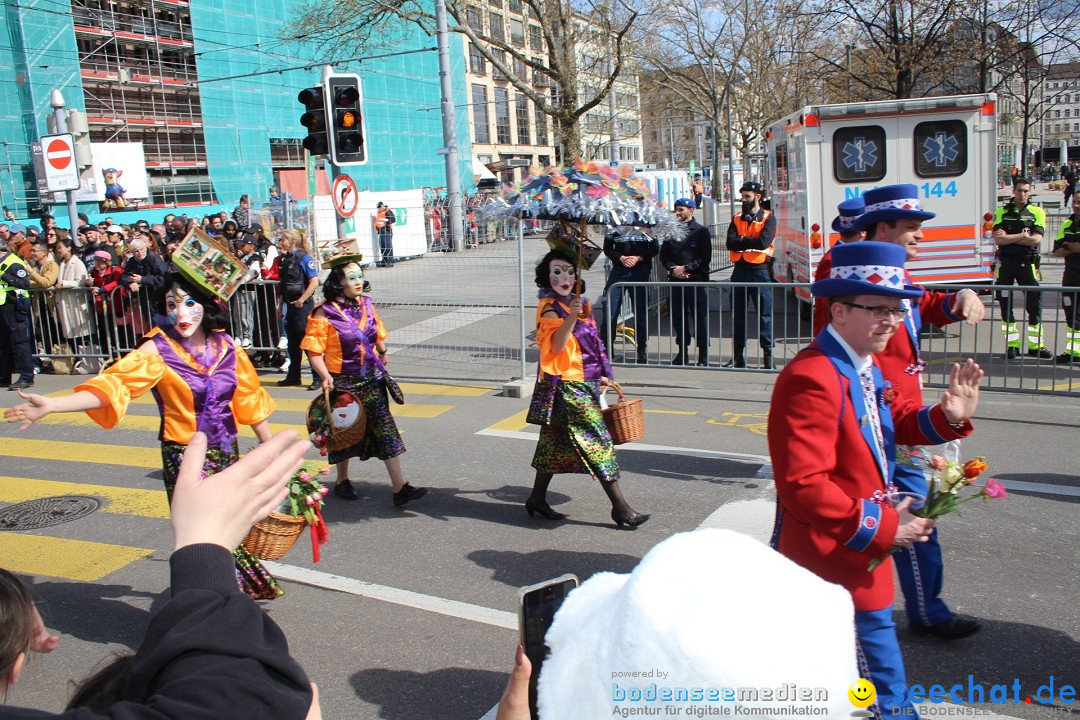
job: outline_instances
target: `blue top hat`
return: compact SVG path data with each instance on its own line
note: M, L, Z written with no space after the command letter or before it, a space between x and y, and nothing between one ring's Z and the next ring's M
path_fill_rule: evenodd
M864 193L865 213L853 223L853 231L866 229L879 222L903 219L913 219L924 221L936 217L935 213L924 211L919 203L917 187L913 184L898 184L875 188Z
M854 226L855 220L865 213L865 202L862 196L852 199L846 200L838 205L838 210L839 214L832 222L832 230L838 233L851 233L859 231Z
M812 284L811 293L816 296L825 297L840 295L875 295L914 299L920 298L923 293L922 289L906 284L904 266L906 256L905 247L896 244L870 241L837 245L831 251L832 266L829 277Z

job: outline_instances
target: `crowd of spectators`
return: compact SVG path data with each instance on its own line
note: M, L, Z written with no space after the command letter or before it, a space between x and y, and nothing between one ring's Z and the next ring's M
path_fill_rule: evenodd
M200 219L166 214L159 224L140 219L124 225L109 217L96 224L88 223L84 214L75 234L58 227L52 215L42 215L40 227L0 222L0 245L22 257L29 270L33 300L33 330L37 354L59 358L49 363L36 360L35 371L96 373L103 359L123 354L152 326L151 298L155 289L172 269L171 257L188 232L197 224L208 234L219 239L249 267L245 285L231 298L232 334L245 349L262 349L253 353L253 362L260 367L279 367L286 361L277 346L284 342L276 284L258 282L278 279L278 246L251 211L245 195L230 215L224 211ZM270 222L279 228L277 215L269 216Z

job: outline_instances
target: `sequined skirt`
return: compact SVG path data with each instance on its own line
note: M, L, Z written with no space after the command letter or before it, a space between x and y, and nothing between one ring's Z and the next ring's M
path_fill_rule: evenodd
M273 599L282 595L284 591L260 561L241 546L234 550L235 571L238 584L241 590L255 599ZM162 445L163 471L165 487L170 504L179 473L181 463L186 445L180 443L165 441ZM234 464L239 458L238 448L234 440L231 450L227 452L217 447L208 447L203 467L204 476L215 474Z
M390 409L388 395L381 370L375 370L360 375L346 374L333 374L335 389L350 391L361 399L366 420L366 433L358 442L346 448L328 453L328 463L335 464L354 457L364 461L371 458L386 460L399 456L405 452L405 447Z
M559 473L586 473L601 481L609 482L619 480L619 469L611 438L603 419L600 403L599 383L592 381L561 381L557 385L549 424L542 426L532 465L538 472Z

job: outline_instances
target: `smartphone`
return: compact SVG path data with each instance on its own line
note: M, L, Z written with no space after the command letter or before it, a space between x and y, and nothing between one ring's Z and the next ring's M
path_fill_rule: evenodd
M538 720L537 704L537 682L543 662L549 652L545 642L546 633L550 627L556 613L569 593L578 586L578 578L570 573L560 577L523 588L519 591L519 625L520 641L532 666L532 670L529 685L529 703L532 720Z

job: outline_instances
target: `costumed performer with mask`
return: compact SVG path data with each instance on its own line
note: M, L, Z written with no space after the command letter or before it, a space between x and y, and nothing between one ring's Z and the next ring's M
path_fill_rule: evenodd
M360 264L361 254L339 255L329 261L331 270L323 285L325 301L308 318L305 335L300 345L308 354L310 362L325 389L350 392L360 399L366 416L366 432L357 442L346 448L329 452L328 461L337 467L335 495L347 500L355 500L358 496L348 476L349 460L354 457L363 461L375 457L384 461L392 483L394 506L400 507L425 495L428 489L414 487L405 481L399 457L406 450L389 407L388 388L401 393L385 368L387 332L369 296L365 295L365 283Z
M604 423L600 400L603 388L611 384L612 370L592 312L592 303L582 295L575 295L577 272L576 264L565 251L556 249L547 253L537 265L535 277L538 293L536 344L540 352L538 380L549 389L535 393L529 415L533 422L541 418L541 431L532 463L536 471L533 490L525 505L530 517L538 512L548 520L562 520L566 515L553 510L546 500L547 489L555 473L588 473L598 480L612 504L611 518L620 527L635 528L648 520L650 515L636 512L627 503L618 484L619 468L610 434Z
M247 355L224 329L229 325L225 307L193 281L178 273L170 273L154 297L155 326L137 347L99 375L76 387L72 395L57 398L19 393L27 402L5 410L6 420L21 423L20 431L49 413L84 411L103 428L110 429L120 424L131 401L152 390L161 414L160 439L162 452L164 481L170 503L185 449L196 431L206 433L209 445L204 463L204 474L215 474L238 461L237 422L251 426L261 444L272 437L267 419L276 406L262 385ZM258 559L241 546L234 550L236 578L241 589L254 599L274 599L284 592Z

